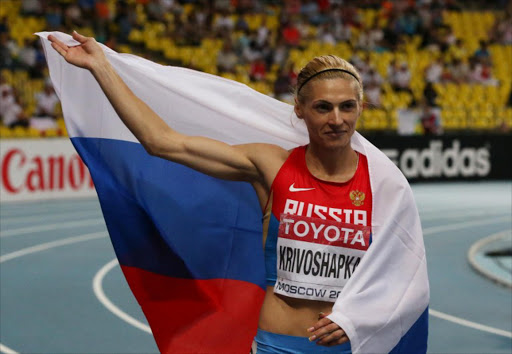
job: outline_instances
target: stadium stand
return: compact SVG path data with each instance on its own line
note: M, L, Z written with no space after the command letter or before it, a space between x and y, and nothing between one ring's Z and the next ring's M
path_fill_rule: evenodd
M48 76L40 46L33 32L58 30L69 33L74 30L96 39L117 51L139 55L163 64L188 67L241 82L265 94L287 101L293 96L286 94L286 85L293 85L298 70L314 56L330 53L349 59L360 71L369 89L367 107L358 123L360 131L392 134L397 132L402 111L418 111L418 117L433 104L440 113L435 134L444 132L495 133L511 132L512 119L512 1L494 1L491 6L484 1L457 2L452 0L394 1L291 0L285 1L221 0L216 1L126 0L83 0L79 1L5 0L0 5L0 64L2 87L22 109L21 120L26 123L11 124L7 121L5 104L0 105L2 120L0 137L66 136L60 107L55 108L55 125L44 130L30 123L36 113L37 93L42 91ZM415 133L424 133L420 118Z

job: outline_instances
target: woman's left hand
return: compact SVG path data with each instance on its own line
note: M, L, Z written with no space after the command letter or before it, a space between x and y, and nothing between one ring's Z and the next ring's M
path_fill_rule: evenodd
M340 345L349 341L349 339L346 334L344 330L339 326L326 317L322 312L319 316L319 321L312 327L308 328L308 332L312 333L309 339L311 341L317 340L316 344L330 347L331 346Z

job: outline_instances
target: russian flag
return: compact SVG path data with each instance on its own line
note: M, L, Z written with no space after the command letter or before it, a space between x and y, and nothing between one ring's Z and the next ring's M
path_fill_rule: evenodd
M177 164L149 155L118 117L89 71L71 66L53 50L46 38L50 33L38 33L42 40L55 90L60 98L68 132L72 142L91 172L109 233L122 270L149 323L160 351L166 353L249 353L265 291L265 280L261 229L262 214L255 193L249 184L216 179ZM233 144L257 142L276 144L288 149L308 142L306 127L294 119L293 107L256 92L239 83L187 69L163 66L135 56L117 53L104 46L108 59L131 90L174 128L184 134L205 136ZM397 241L413 251L403 251L406 262L417 262L414 269L420 272L420 279L403 279L421 284L419 294L400 302L407 305L414 304L412 310L407 308L399 315L400 329L395 323L396 318L388 314L375 314L371 303L367 311L374 313L375 319L365 317L364 308L356 316L339 314L334 322L345 324L355 354L382 344L383 353L402 346L419 320L423 326L412 334L413 342L426 348L425 312L428 305L428 283L421 245L414 234L411 242L402 238ZM350 280L346 287L358 292L380 275L372 270L381 268L380 257L364 266L368 253L358 269L367 269L367 275L358 281ZM79 44L67 35L55 31L54 35L69 46ZM357 134L356 141L364 141L359 148L370 154L377 154L362 137ZM366 294L352 301L352 293L347 290L347 301L370 302ZM398 309L393 302L389 307Z

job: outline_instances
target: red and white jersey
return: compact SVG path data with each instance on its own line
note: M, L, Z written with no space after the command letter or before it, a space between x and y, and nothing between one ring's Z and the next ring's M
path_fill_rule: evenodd
M279 171L273 183L267 210L272 210L267 215L264 225L267 284L274 285L274 292L293 297L334 302L345 284L352 275L366 252L371 241L371 221L372 197L366 157L360 153L358 166L354 175L349 181L342 183L329 182L318 179L310 173L306 165L305 154L307 146L302 146L294 149Z

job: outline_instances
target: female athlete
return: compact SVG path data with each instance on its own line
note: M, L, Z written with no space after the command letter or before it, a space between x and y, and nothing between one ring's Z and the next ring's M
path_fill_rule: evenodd
M96 41L74 32L72 37L81 44L70 48L53 36L48 37L53 47L67 62L90 71L99 84L120 118L150 154L184 165L217 178L250 182L256 192L264 215L263 231L267 280L267 290L260 314L258 331L253 348L258 353L284 353L351 352L352 337L338 323L343 322L341 316L330 316L333 306L344 286L354 274L371 242L373 205L368 158L361 152L354 149L351 143L357 121L362 111L363 90L361 78L353 66L344 60L330 55L313 59L300 71L295 97L295 113L306 125L309 136L309 144L289 151L275 145L261 144L230 145L204 137L186 136L172 129L140 99L136 97L112 67Z

